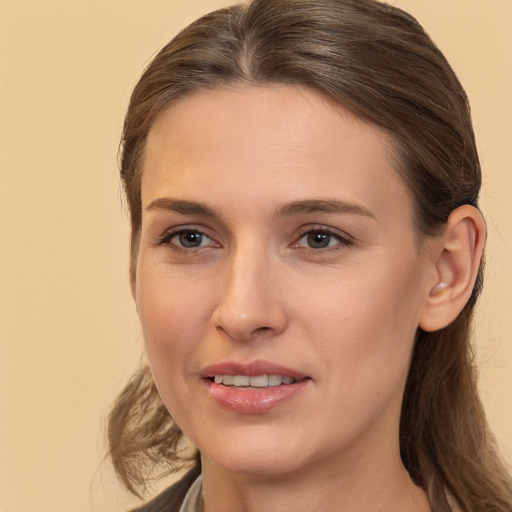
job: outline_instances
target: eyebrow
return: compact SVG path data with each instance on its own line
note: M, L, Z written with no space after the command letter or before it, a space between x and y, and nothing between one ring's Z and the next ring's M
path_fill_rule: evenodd
M277 216L287 216L314 213L327 213L360 215L376 219L376 215L370 210L358 204L346 201L327 199L313 199L309 200L303 200L290 202L283 205L276 210Z
M286 203L276 209L276 216L282 217L315 213L328 213L360 215L371 218L376 219L375 214L367 208L352 202L330 199L309 199L305 200L294 201ZM200 215L214 218L218 216L216 212L211 208L202 203L193 201L176 199L166 197L153 200L146 208L147 211L156 210L166 210L185 215Z
M192 201L169 198L165 197L156 199L149 204L146 208L147 211L156 210L165 210L174 212L185 215L199 215L211 217L217 217L217 214L209 207L201 203Z

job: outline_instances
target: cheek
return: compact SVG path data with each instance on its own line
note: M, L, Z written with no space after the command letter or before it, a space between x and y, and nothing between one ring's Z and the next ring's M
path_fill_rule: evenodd
M137 284L136 302L149 361L156 380L161 375L177 375L179 369L181 375L186 369L183 364L189 360L188 355L196 349L198 340L204 339L203 334L208 325L214 311L214 301L211 293L192 282L183 282L178 275L156 269L150 269L139 272Z
M335 375L342 385L351 382L369 383L382 378L395 379L407 371L416 331L418 326L421 306L421 271L415 254L407 259L403 257L381 259L378 265L368 265L359 273L351 272L337 281L324 281L314 293L323 300L310 301L302 306L302 314L311 320L308 327L311 336L317 335L317 350L322 352L331 370L328 374Z
M197 354L204 351L202 345L207 327L212 316L212 298L190 283L186 285L165 272L145 270L138 275L136 299L148 361L155 384L162 399L174 420L180 425L187 425L190 403L197 402L189 388L190 379L194 377L197 366Z

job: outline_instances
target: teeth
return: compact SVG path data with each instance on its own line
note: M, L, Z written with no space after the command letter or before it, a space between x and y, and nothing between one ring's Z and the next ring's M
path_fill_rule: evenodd
M222 377L222 383L226 385L234 385L234 376L230 375L225 375L223 376Z
M279 375L269 375L269 386L277 386L281 385L283 381L283 377Z
M269 379L267 375L262 375L260 376L256 376L250 377L250 386L253 387L267 387L269 383Z
M256 387L254 388L273 387L285 384L292 384L296 380L290 376L272 375L244 376L238 375L215 375L214 382L218 384L222 384L226 386L245 387Z
M250 377L246 376L240 376L236 375L238 376L234 376L234 386L238 386L236 387L243 386L249 386L250 382Z

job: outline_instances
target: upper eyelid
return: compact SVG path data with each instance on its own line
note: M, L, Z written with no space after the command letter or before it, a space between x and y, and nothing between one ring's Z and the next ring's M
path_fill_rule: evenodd
M183 224L181 225L176 225L167 228L162 232L162 236L170 234L177 234L188 231L197 232L209 236L211 236L208 234L211 230L203 226L194 224Z
M323 232L334 236L343 239L354 241L356 240L354 236L351 235L345 231L335 228L327 226L321 225L309 225L303 227L299 229L299 238L301 238L307 234L313 232Z
M161 245L165 243L170 242L174 237L187 232L193 232L198 233L214 241L214 237L208 233L208 230L198 226L190 225L184 225L180 226L174 226L165 230L159 235L155 237L155 245Z

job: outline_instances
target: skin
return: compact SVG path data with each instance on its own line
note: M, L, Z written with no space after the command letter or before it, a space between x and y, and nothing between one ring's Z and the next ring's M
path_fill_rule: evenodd
M194 93L178 101L159 116L149 134L143 164L142 193L143 214L140 246L133 289L153 376L166 407L189 439L202 451L205 508L208 512L261 510L430 511L424 492L412 483L400 460L398 438L400 407L416 331L428 313L433 289L439 277L430 255L447 253L433 244L421 243L412 220L412 198L397 172L388 134L310 90L286 86L242 87ZM206 366L225 361L250 362L261 358L302 372L309 380L300 393L279 406L260 414L245 414L222 407L210 397L200 373ZM346 206L326 212L313 208L284 208L291 202L334 200ZM169 198L205 205L210 211L174 211ZM184 248L182 232L201 241L198 247ZM311 246L315 236L327 243L326 247Z

